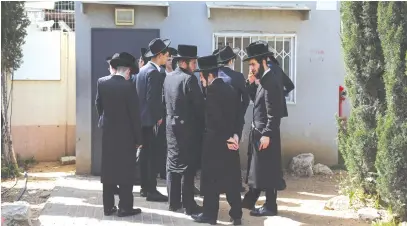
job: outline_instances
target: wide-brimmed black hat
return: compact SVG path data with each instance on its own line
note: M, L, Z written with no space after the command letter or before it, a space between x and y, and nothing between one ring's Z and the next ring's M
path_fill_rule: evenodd
M270 53L270 55L274 55L275 50L271 47L269 45L267 41L262 40L258 40L253 43L251 44L262 44L266 45Z
M215 49L212 54L213 55L217 55L219 52L219 48L217 49Z
M178 45L178 54L172 58L177 59L196 59L198 58L197 53L197 46L191 45Z
M263 56L267 56L273 54L269 49L268 47L269 46L262 43L252 43L247 47L246 48L247 58L242 61L247 61L254 58Z
M227 62L232 59L236 58L238 53L240 52L240 48L233 48L233 49L229 46L225 46L224 48L220 49L218 53L216 55L218 56L218 60L220 63Z
M199 69L195 70L195 72L207 71L208 70L216 69L221 67L218 63L217 56L213 55L208 55L210 56L205 56L197 58L197 61Z
M114 55L110 57L110 56L106 58L106 61L109 65L111 60L113 57L118 57L119 55L119 53L115 53Z
M171 42L169 39L165 39L155 38L149 43L148 50L144 55L146 57L152 57L157 55L167 49Z
M121 67L128 67L133 68L137 67L135 63L135 57L130 54L126 52L123 52L119 54L115 54L110 61L110 65L114 68Z

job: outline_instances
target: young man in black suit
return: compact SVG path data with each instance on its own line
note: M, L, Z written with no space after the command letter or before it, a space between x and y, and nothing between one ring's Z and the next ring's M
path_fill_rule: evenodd
M201 193L204 197L203 213L191 216L195 221L201 223L205 223L216 224L218 216L220 194L225 193L228 201L231 207L229 214L234 225L241 225L242 211L240 192L241 178L238 138L237 134L241 132L243 125L239 112L241 107L236 90L222 80L218 76L219 68L216 56L212 55L204 57L198 58L200 76L203 86L207 87L207 93L205 103L205 130L203 144L201 180Z
M168 200L167 196L162 195L157 189L156 158L157 154L157 150L154 146L156 136L154 134L154 128L160 125L165 117L162 99L163 77L159 70L161 70L160 66L166 63L169 54L168 49L171 40L156 38L150 42L148 51L143 56L152 59L140 69L140 71L136 77L136 86L140 104L143 139L143 143L140 152L141 184L141 196L146 197L147 201L152 201L165 202Z

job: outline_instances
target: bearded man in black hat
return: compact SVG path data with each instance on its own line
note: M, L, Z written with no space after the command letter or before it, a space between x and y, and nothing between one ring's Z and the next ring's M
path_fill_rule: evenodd
M136 161L136 147L142 143L141 124L140 120L138 100L135 88L130 82L126 81L130 78L131 68L136 67L134 63L134 57L127 53L123 52L112 58L109 63L114 70L112 75L103 77L98 80L97 87L97 91L95 103L98 114L100 118L100 124L103 131L102 136L102 162L101 181L103 184L103 198L104 214L107 216L114 214L118 209L115 205L114 194L119 185L119 204L118 217L130 216L141 213L141 209L133 209L133 196L132 191L136 170L134 162Z
M171 40L155 38L150 42L148 51L144 55L146 58L151 57L151 60L141 68L139 73L136 77L136 85L140 103L143 139L143 143L140 152L141 184L141 196L146 197L147 201L152 201L165 202L168 200L167 196L162 195L157 189L157 174L156 159L157 151L154 147L155 139L154 128L161 125L164 116L164 108L162 100L163 76L160 72L160 66L166 63L169 54L168 49Z
M201 153L201 145L202 135L204 128L204 99L202 94L198 85L198 81L193 72L196 68L197 50L197 46L183 45L178 45L178 55L173 57L178 63L178 67L166 77L164 84L164 93L167 115L167 146L168 151L167 156L167 185L169 197L169 211L179 211L185 208L185 213L189 215L202 212L202 207L198 206L194 199L194 177L199 166Z
M280 75L270 69L267 64L267 57L270 53L266 45L254 43L248 46L246 50L248 57L244 60L249 62L250 73L247 84L250 96L254 103L252 128L249 139L247 182L250 188L243 200L243 207L251 210L250 215L255 216L272 216L277 215L277 191L281 181L281 152L280 125L281 119L284 115L284 106L285 98ZM266 201L263 206L259 208L255 208L255 204L260 195L261 191L265 191L266 195ZM254 83L257 79L258 84Z
M207 93L205 103L205 126L206 130L204 134L203 147L201 177L201 193L204 197L203 206L203 213L191 216L195 221L201 223L205 223L216 224L218 216L220 194L225 193L228 201L231 207L229 214L234 225L241 225L242 211L240 192L241 181L240 160L238 150L239 147L237 135L241 131L243 124L240 118L240 101L236 90L218 77L219 68L216 55L211 55L204 57L198 58L200 76L203 86L207 87Z

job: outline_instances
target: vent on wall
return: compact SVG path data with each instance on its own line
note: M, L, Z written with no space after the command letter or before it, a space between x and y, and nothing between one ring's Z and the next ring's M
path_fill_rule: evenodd
M115 24L118 25L134 25L134 9L130 9L116 8L115 11Z

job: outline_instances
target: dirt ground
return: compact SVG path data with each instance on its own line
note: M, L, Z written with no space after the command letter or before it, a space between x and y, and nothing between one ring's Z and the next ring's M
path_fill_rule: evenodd
M369 223L358 220L357 214L353 210L341 211L324 210L324 206L327 200L338 195L340 178L343 177L345 172L341 171L333 171L336 173L332 176L315 176L311 178L297 178L286 174L287 190L278 193L279 215L276 217L264 218L264 225L282 225L286 226L295 225L306 225L359 226L371 225ZM75 165L62 166L57 162L51 162L49 163L40 163L36 165L28 171L29 178L27 184L27 190L20 200L29 202L32 206L32 211L34 220L38 217L53 189L57 178L69 175L73 175L75 171ZM11 188L15 183L14 180L2 181L1 186L1 202L11 202L17 199L25 183L24 178L20 178L15 186ZM224 196L221 199L220 211L227 213L229 207ZM255 218L252 223L248 218L250 225L259 225L259 219ZM256 205L261 205L264 201L264 196L262 196Z

